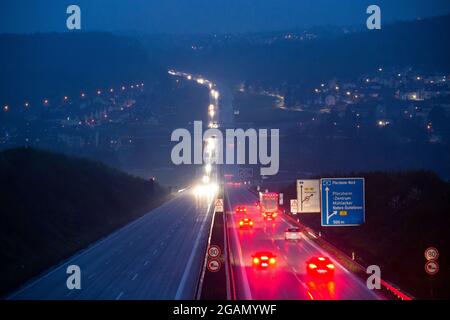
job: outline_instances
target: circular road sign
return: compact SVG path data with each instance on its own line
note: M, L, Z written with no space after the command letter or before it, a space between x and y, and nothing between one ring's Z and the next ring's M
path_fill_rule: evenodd
M211 245L208 249L208 256L212 258L216 258L220 256L221 254L221 250L219 246L215 245Z
M430 247L426 249L424 254L426 259L429 261L433 261L438 259L439 255L439 253L437 249L433 247Z
M428 261L425 265L425 271L430 275L436 275L438 273L439 269L439 264L435 261Z
M210 272L217 272L219 271L221 267L221 263L220 260L216 259L209 259L207 263L207 267Z

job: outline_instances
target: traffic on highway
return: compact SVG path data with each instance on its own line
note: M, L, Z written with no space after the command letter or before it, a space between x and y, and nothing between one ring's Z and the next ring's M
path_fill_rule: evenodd
M382 295L368 289L365 282L353 274L338 262L330 257L327 252L316 244L296 226L296 221L285 217L278 207L278 198L276 193L261 194L261 201L256 193L242 186L227 186L225 195L230 209L227 215L227 234L230 239L232 272L235 280L236 299L253 300L370 300L385 299ZM243 219L250 219L253 223L252 228L242 228L240 224ZM260 203L259 207L255 205L256 200ZM245 208L246 210L233 210Z

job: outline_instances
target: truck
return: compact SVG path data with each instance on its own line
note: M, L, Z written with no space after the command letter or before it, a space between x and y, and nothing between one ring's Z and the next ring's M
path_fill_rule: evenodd
M279 196L278 193L270 192L266 192L264 193L260 192L260 211L264 219L269 221L274 220L277 216L279 212L278 204L279 200Z

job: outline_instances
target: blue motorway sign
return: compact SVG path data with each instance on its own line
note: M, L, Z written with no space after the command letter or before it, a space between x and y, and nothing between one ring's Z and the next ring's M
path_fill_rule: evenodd
M327 178L321 180L321 226L356 226L364 224L365 220L365 201L364 178Z

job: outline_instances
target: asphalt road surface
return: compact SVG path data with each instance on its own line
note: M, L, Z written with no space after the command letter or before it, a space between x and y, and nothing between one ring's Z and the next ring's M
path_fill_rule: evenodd
M112 234L42 275L8 297L10 299L104 299L110 300L129 299L193 299L204 257L212 214L210 199L199 199L189 190ZM66 270L68 265L78 265L81 270L81 290L68 290L66 283L68 276Z

